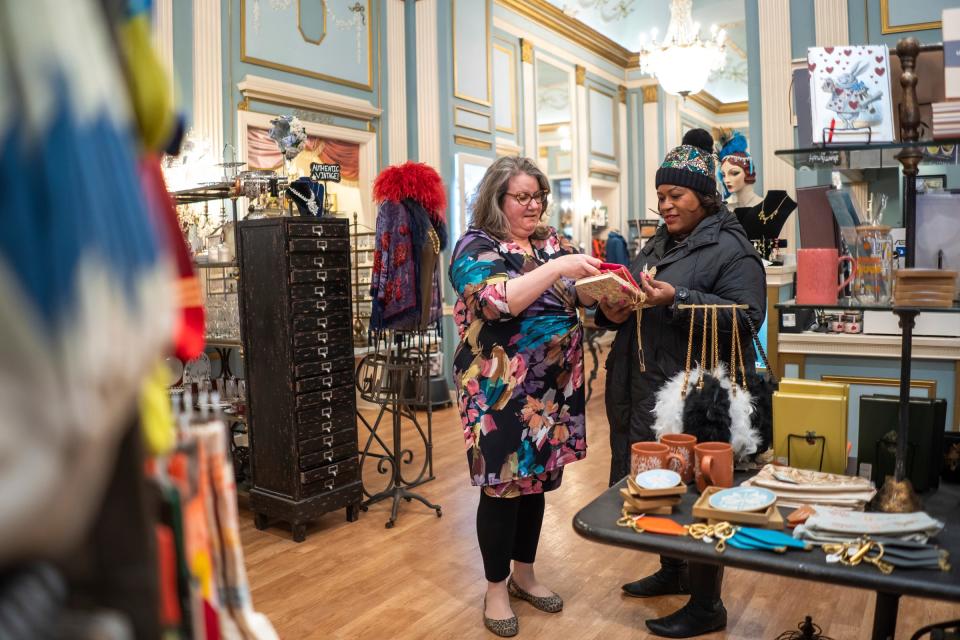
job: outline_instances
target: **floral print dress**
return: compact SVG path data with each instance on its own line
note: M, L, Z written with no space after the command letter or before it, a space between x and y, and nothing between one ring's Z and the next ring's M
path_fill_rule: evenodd
M504 285L510 278L520 276L557 257L577 252L566 240L561 240L553 229L545 240L532 240L533 256L516 243L499 241L479 229L469 228L453 250L449 276L458 297L454 313L461 341L454 356L454 374L472 484L484 487L485 492L498 498L550 491L560 486L563 466L586 456L582 327L578 316L576 292L572 280L562 278L516 317L509 312Z

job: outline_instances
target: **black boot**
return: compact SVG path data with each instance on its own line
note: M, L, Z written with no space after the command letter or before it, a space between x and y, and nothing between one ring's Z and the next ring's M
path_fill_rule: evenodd
M622 589L626 595L633 597L651 597L665 595L688 594L687 563L683 560L660 556L661 568L653 574L642 579L622 585Z
M691 598L683 608L665 617L646 621L648 628L658 636L673 638L690 638L726 628L727 614L720 597L723 571L723 567L698 563L689 563L689 569Z

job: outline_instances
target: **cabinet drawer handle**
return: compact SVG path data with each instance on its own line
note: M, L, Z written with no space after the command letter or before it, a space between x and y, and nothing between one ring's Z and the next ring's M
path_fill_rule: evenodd
M327 324L328 324L326 319L320 319L322 320L317 320L317 324L316 322L317 327L323 329L327 329Z
M322 237L324 234L323 227L319 225L316 225L312 226L311 231L314 235Z
M326 436L322 438L322 443L324 447L331 447L332 445L333 440L333 436Z
M317 280L322 282L326 282L327 278L327 271L318 271L317 270L316 275Z
M329 401L332 399L333 393L332 391L325 391L327 392L323 392L322 397L324 401Z
M321 427L321 432L324 433L330 433L332 430L332 421L327 421L329 422L324 422Z
M321 286L316 286L318 287L314 287L314 289L315 295L320 296L324 296L325 294L325 287Z
M332 417L332 409L331 407L327 407L322 410L321 414L324 418L328 418ZM328 424L330 423L325 423Z
M327 301L317 301L316 304L316 309L320 311L326 311L327 307Z
M325 373L330 373L332 369L332 363L328 361L321 364L321 370Z
M324 265L324 257L316 257L313 261L315 265L319 267L323 267Z
M325 251L327 248L327 243L324 239L324 241L317 241L316 244L317 249L320 250Z
M328 351L329 350L325 347L321 347L317 348L317 355L322 358L323 358L327 357Z
M328 334L326 333L321 333L317 335L317 340L319 344L326 345L328 342Z
M323 378L322 382L323 386L330 387L332 386L333 379L332 375L327 377Z
M328 450L323 453L323 457L324 461L332 461L333 454L332 450Z
M335 476L337 475L338 469L338 465L333 465L328 468L328 475Z
M333 489L335 485L335 481L336 480L332 479L327 481L324 484L324 488L329 491Z

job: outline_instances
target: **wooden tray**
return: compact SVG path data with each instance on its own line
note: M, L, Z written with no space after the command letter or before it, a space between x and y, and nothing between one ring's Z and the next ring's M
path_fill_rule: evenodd
M763 511L755 512L739 512L716 509L709 505L710 496L724 488L711 486L706 488L692 508L692 513L695 517L704 519L711 523L723 521L740 524L773 529L784 529L784 521L777 508L775 503Z
M631 494L625 489L620 489L620 494L624 501L624 506L630 511L640 513L647 513L654 509L666 508L671 509L682 501L679 496L668 496L653 498L639 498Z

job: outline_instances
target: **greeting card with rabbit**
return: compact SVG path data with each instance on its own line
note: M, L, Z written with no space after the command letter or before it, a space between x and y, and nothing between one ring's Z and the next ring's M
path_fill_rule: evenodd
M807 61L810 74L814 142L818 143L871 142L894 141L894 132L888 51L885 46L838 46L809 48Z

